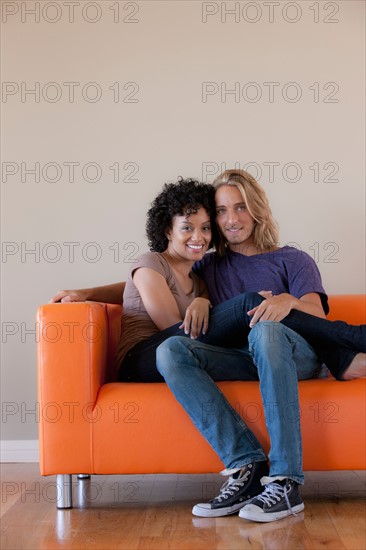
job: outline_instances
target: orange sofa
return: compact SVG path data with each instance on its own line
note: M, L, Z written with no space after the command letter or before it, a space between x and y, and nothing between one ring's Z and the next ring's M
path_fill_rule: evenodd
M196 429L185 412L164 383L117 383L111 366L114 352L120 336L121 306L91 302L84 303L50 304L40 306L37 316L39 338L38 347L38 379L40 414L39 433L41 475L57 475L58 508L72 508L72 474L210 473L220 471L224 466L210 446ZM365 443L366 423L365 399L366 379L342 382L331 379L313 379L299 382L304 460L304 470L328 470L365 469L366 455ZM267 450L269 446L258 382L238 382L218 383L233 406L239 412ZM330 297L330 319L342 319L354 324L366 323L365 295L339 295Z

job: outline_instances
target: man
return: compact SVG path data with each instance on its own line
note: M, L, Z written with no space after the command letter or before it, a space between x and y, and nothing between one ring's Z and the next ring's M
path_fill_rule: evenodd
M218 496L209 502L197 504L193 509L193 514L205 517L215 517L227 515L240 511L239 516L254 521L273 521L301 511L304 507L299 488L303 481L298 380L312 378L321 365L313 348L294 331L279 323L292 310L298 310L323 319L328 311L327 299L316 264L307 254L290 247L277 248L278 234L264 191L248 173L238 170L228 170L215 180L217 221L222 238L216 253L206 255L194 270L205 279L212 304L216 305L244 292L268 290L274 294L247 313L252 316L248 347L232 350L177 336L168 339L157 349L157 367L175 396L226 466L223 473L231 476L223 486ZM226 379L226 373L234 371L237 379L248 380L259 379L267 427L271 443L269 471L266 456L258 441L213 382Z

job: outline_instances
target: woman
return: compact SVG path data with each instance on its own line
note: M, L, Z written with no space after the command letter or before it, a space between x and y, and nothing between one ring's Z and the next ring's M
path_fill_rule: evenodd
M190 330L192 337L199 335L202 325L204 333L207 323L210 304L204 282L192 272L192 267L195 262L202 259L212 242L212 227L214 223L215 208L213 187L189 179L180 181L176 184L165 185L163 191L157 196L148 212L146 228L150 251L140 256L130 272L123 295L122 336L115 358L115 365L119 372L119 380L154 382L163 380L156 368L155 359L156 348L168 337L182 332L179 328L189 306L193 305L194 315L190 323Z

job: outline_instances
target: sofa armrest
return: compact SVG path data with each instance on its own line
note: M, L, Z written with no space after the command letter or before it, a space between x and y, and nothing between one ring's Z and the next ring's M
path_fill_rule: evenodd
M105 309L101 303L76 302L61 304L50 304L41 306L37 311L38 334L38 369L40 396L42 402L65 400L80 400L84 402L95 402L99 387L104 383L106 377L108 350L108 327Z
M344 295L329 295L329 306L330 308L329 315L326 317L330 320L342 320L348 322L348 323L357 325L366 323L366 295L362 294L349 295L351 294Z
M49 304L41 306L37 311L38 341L37 345L39 416L40 460L42 473L48 473L54 456L62 452L65 462L66 471L76 467L76 472L91 472L91 424L96 421L98 411L95 405L99 389L106 380L108 364L108 324L107 305L93 302L77 302L79 303ZM47 445L42 444L47 440Z

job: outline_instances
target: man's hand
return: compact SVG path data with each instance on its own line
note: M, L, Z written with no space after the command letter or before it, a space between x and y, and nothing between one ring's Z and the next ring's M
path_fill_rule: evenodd
M77 302L92 301L108 303L121 305L123 300L123 295L126 283L124 282L120 282L107 285L83 289L71 290L59 290L51 299L49 303L63 302L61 303L70 302Z
M250 327L253 327L257 322L269 320L279 322L285 318L293 308L297 305L298 301L295 297L286 293L268 297L258 306L247 312L249 316L253 316L250 323Z
M259 294L265 298L266 299L272 296L272 291L261 291L257 293Z
M88 299L85 290L60 290L52 297L49 303L55 303L59 302L63 303L70 302L83 302Z
M208 327L209 315L209 311L211 304L208 299L199 297L194 299L186 311L185 317L182 323L179 328L184 329L185 334L190 334L191 339L196 339L200 334L202 329L202 334L206 334Z

